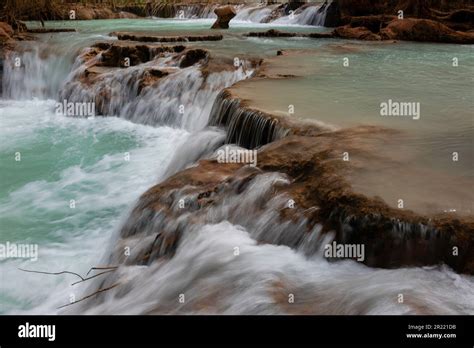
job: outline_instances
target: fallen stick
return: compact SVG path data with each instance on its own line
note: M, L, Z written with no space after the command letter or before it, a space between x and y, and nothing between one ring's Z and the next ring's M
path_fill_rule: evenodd
M55 272L48 272L40 271L28 270L20 268L18 269L25 272L44 274L55 275L68 274L72 274L77 276L78 277L83 281L86 279L82 277L82 276L74 272L67 271Z
M99 276L103 274L109 273L116 270L116 268L112 269L111 269L94 275L90 277L88 277L82 280L72 283L71 286L75 285L76 284L89 280Z
M107 288L100 289L93 293L82 298L78 300L65 305L63 305L59 307L56 308L59 309L75 304L87 299L102 292L109 290L119 285L119 283L117 283Z

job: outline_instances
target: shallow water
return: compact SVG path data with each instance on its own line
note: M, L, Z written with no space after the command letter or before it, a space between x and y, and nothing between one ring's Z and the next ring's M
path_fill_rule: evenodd
M353 127L359 125L372 125L396 130L400 132L374 150L379 156L399 160L396 164L367 163L373 170L354 175L355 186L362 192L380 196L394 207L399 199L404 199L408 208L430 213L454 210L463 214L473 214L474 194L466 188L474 186L474 79L474 62L472 58L472 46L423 44L407 43L385 44L347 43L340 42L322 46L315 54L297 55L288 61L299 66L295 73L298 77L278 81L262 80L243 85L238 94L247 99L251 100L251 104L271 113L293 117L316 120L323 123L340 127ZM420 112L418 116L381 116L381 104L389 100L420 103ZM453 56L458 59L459 66L453 67ZM453 152L458 153L458 161L453 161ZM347 57L348 66L343 65ZM290 114L290 104L294 113Z

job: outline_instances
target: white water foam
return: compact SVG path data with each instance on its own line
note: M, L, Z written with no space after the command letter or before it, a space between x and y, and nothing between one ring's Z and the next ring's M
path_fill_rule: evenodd
M123 119L113 118L77 119L54 115L54 101L2 101L0 107L1 137L7 141L2 141L1 154L9 154L13 162L13 154L19 146L29 149L22 152L22 165L29 171L35 170L36 166L61 167L55 175L49 174L47 178L30 181L13 190L0 200L0 216L15 221L12 227L25 226L26 231L19 231L12 237L17 242L39 243L39 258L37 262L18 259L8 259L0 261L1 286L0 293L0 312L19 313L25 308L30 313L54 313L59 305L69 302L69 296L76 291L70 284L79 279L71 275L56 276L21 272L18 268L55 272L67 270L85 274L90 267L97 265L113 232L119 228L121 221L140 194L159 179L174 153L173 143L190 135L186 131L164 127L156 128L132 123ZM47 147L53 150L55 146L67 148L60 156L45 156L45 163L33 159L41 155L33 149ZM102 148L105 141L112 141L115 137L117 150L112 142L108 148ZM9 236L8 224L4 224L3 239ZM71 198L75 199L76 209L69 208ZM91 152L96 153L86 164L81 158L91 157ZM76 158L70 166L60 163L71 161L71 157ZM125 161L125 152L129 152L130 160Z
M458 275L447 269L420 269L376 270L348 261L331 264L317 257L309 259L288 247L257 243L243 227L224 222L193 229L185 238L174 256L169 260L155 263L150 266L130 266L120 268L120 277L127 280L127 286L114 296L110 293L103 294L105 301L84 312L88 314L211 314L215 313L232 314L307 314L311 313L326 314L420 314L442 313L447 314L474 313L474 294L472 278ZM404 293L405 303L398 303L398 293ZM179 294L184 294L185 303L178 303ZM294 295L294 303L287 302L290 294ZM235 247L239 247L240 253L237 257L234 253Z

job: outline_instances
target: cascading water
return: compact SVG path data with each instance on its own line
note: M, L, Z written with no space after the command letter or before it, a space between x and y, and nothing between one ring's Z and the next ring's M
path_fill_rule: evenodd
M257 23L261 23L265 21L271 14L275 10L277 6L267 6L259 5L261 6L243 7L238 9L236 16L231 21L244 21Z
M291 10L281 7L281 5L270 5L261 4L257 5L233 5L237 15L232 20L232 22L269 23L281 25L300 25L323 26L325 21L326 15L327 5L323 4L305 6L299 9ZM195 19L199 18L204 19L216 18L214 11L219 5L208 5L204 6L198 5L188 5L186 6L176 6L172 9L174 19ZM167 12L160 15L165 17L169 14Z
M0 222L2 226L10 226L9 233L1 236L19 243L34 242L39 244L39 257L37 262L16 259L0 262L1 277L15 281L2 282L0 294L0 313L16 313L25 311L51 313L56 312L56 301L61 302L79 290L68 288L63 279L33 276L20 272L18 268L51 270L61 268L83 273L99 261L104 252L101 248L119 227L123 218L137 197L161 177L181 169L203 156L207 155L223 143L224 135L220 129L205 129L213 102L220 90L243 78L250 76L251 70L243 64L239 68L203 74L197 65L181 68L165 59L105 75L98 88L109 85L114 87L115 98L108 108L111 117L82 118L66 117L57 113L57 103L67 98L67 102L90 100L96 91L79 85L76 80L87 68L80 59L73 60L85 43L81 41L62 48L70 54L62 56L48 51L48 42L29 43L28 48L11 54L5 65L3 84L5 94L0 102L0 117L2 121L2 143L0 155L7 175L0 190ZM137 97L137 85L125 84L150 66L167 68L171 76L143 89L143 95ZM22 155L20 164L11 161L11 153ZM178 157L172 156L176 151L175 144L181 144ZM185 105L185 114L179 114L179 105ZM11 64L18 57L21 63L18 67ZM155 128L140 124L154 124ZM192 134L184 129L198 131ZM174 129L162 125L173 125Z
M332 238L330 234L323 238L319 224L308 232L305 220L282 223L279 218L279 212L287 207L288 197L280 196L269 200L271 192L278 187L288 185L288 179L280 174L259 174L257 170L251 180L230 182L218 190L215 197L210 197L215 203L209 208L199 208L199 195L189 186L174 190L158 198L164 208L154 214L142 206L147 203L144 197L122 229L120 239L115 242L110 258L104 260L104 264L120 266L117 270L88 286L86 293L120 284L118 288L73 309L67 309L65 313L83 312L89 314L207 314L212 313L245 314L321 313L326 314L419 314L472 312L473 295L469 280L447 270L400 269L396 270L372 270L349 261L332 264L323 259L322 246ZM396 301L403 277L403 291L411 300L401 305ZM298 298L298 306L288 305L288 293ZM123 247L133 249L133 256L124 256ZM243 167L241 175L245 177L251 169ZM185 303L177 302L178 296L185 296ZM184 210L179 204L182 198L186 202Z
M238 10L236 15L232 21L237 21L257 23L268 23L282 25L301 25L324 26L326 16L327 6L323 4L324 5L314 5L308 6L292 11L284 9L280 9L278 5L245 7Z

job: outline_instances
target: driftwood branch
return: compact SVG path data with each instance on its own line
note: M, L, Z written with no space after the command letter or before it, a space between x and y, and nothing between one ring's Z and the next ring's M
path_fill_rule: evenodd
M92 267L87 273L85 278L79 274L74 272L69 271L53 272L38 271L34 270L30 270L19 268L18 269L25 272L43 274L52 275L71 274L77 276L82 280L70 284L73 285L95 278L101 275L115 271L119 266L107 266L105 267ZM56 309L60 309L77 303L85 300L93 296L111 289L119 285L119 282L109 287L100 289L99 289L93 293L86 296L78 300L61 306ZM106 270L103 272L101 272L90 277L86 277L94 270Z
M78 303L98 294L109 290L119 285L119 283L118 283L106 288L99 289L93 293L90 294L76 301L72 302L68 304L63 305L57 308L58 309L60 309L74 304Z
M101 270L116 269L119 267L117 266L107 266L103 267L94 267L90 268L86 275L86 278L90 273L91 271L96 270Z

